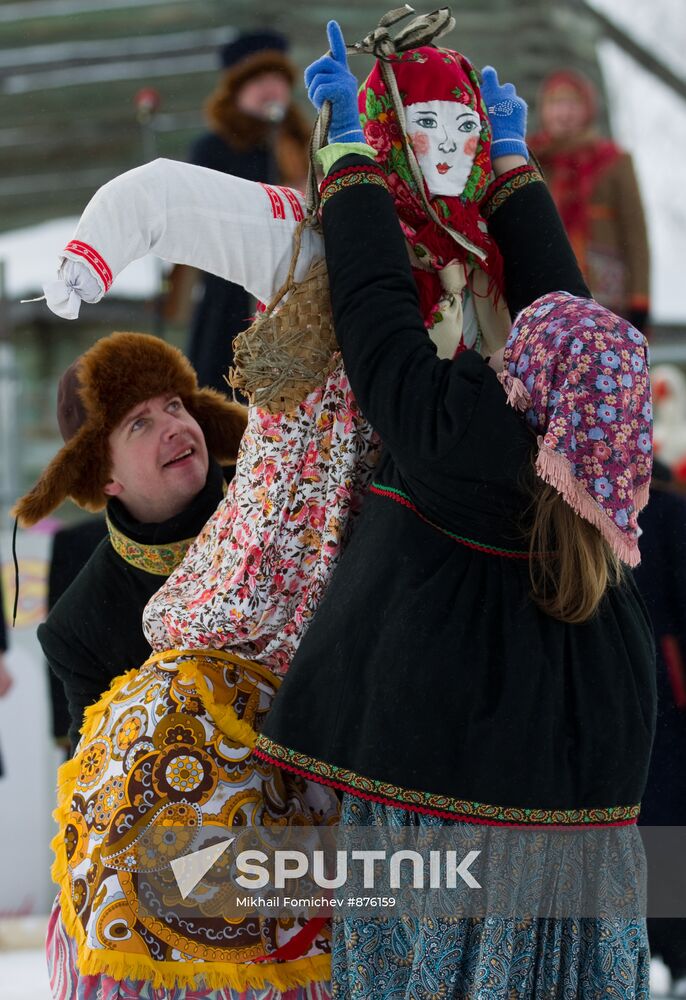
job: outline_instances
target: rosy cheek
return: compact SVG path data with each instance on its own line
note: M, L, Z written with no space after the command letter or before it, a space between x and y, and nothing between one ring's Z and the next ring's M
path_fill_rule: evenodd
M468 156L473 156L477 150L478 140L477 136L472 136L468 138L464 146L464 153Z
M424 133L419 132L408 135L416 155L424 155L428 154L430 147L428 136Z

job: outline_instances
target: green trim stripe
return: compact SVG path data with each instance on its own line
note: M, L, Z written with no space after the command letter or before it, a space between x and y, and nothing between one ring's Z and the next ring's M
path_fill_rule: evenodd
M394 803L421 811L487 824L540 825L560 826L627 825L635 823L640 811L640 805L577 809L551 809L507 807L454 798L449 796L409 789L383 781L364 777L355 772L287 748L264 735L259 735L255 747L255 752L286 768L290 768L297 772L310 774L322 782L360 796Z
M380 175L378 171L366 170L362 172L346 173L340 176L336 176L330 181L327 180L321 192L321 203L323 207L328 202L330 198L343 189L361 185L369 185L387 188L386 180Z
M475 548L508 556L515 556L528 559L529 553L523 550L514 550L492 545L464 536L443 528L421 514L409 496L400 490L374 481L369 488L382 495L390 493L396 495L404 501L404 505L410 509L429 525L444 534L461 543Z
M519 168L505 181L497 186L495 191L487 198L482 206L481 213L484 219L488 220L513 194L532 183L545 183L543 177L535 167L530 166Z

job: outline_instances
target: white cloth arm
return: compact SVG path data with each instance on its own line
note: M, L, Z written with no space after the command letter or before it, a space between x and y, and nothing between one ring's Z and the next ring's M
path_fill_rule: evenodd
M59 280L43 287L50 309L67 318L76 318L79 300L98 301L123 269L133 261L151 253L167 261L197 267L238 284L261 301L267 302L287 278L293 249L293 234L305 211L303 196L289 188L257 183L178 161L159 159L118 176L98 190L85 209L72 239L62 253ZM307 226L303 234L295 278L301 281L312 263L323 256L323 238ZM94 299L92 285L86 278L86 272L98 282L99 294Z

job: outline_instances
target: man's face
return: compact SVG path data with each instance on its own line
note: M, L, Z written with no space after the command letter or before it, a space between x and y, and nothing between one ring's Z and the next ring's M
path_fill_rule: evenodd
M477 112L458 102L436 100L409 105L405 108L406 120L406 130L431 195L457 196L461 194L470 175L478 144L481 124Z
M183 511L204 486L207 478L209 461L206 443L200 426L184 407L180 397L171 395L152 398L132 408L109 436L111 464L111 478L104 488L106 495L118 497L133 517L144 523L159 523Z
M261 73L248 79L242 86L238 92L236 98L237 107L246 114L263 121L271 121L277 123L283 120L291 99L291 88L289 82L283 74L277 71L270 71Z

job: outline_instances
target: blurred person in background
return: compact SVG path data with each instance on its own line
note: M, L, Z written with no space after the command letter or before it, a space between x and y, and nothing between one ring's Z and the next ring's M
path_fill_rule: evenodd
M244 34L220 49L222 72L217 88L206 103L205 112L210 129L193 143L188 157L191 163L253 181L304 189L307 173L310 126L292 99L292 90L298 71L287 55L288 40L278 32L268 30ZM202 273L202 296L195 309L191 327L188 355L201 383L227 393L224 377L233 361L232 342L235 335L249 325L254 304L249 294L240 286L208 273ZM184 272L175 268L169 305L172 312L175 308L174 288Z
M566 69L554 73L544 80L539 95L539 131L528 139L529 146L539 160L584 275L594 298L602 304L628 319L638 329L645 333L649 310L649 251L643 209L631 157L611 140L601 137L597 130L599 107L598 91L591 81L576 71Z
M654 409L654 443L655 453L668 468L674 478L673 486L683 491L686 486L686 375L677 365L664 363L653 367L651 375Z
M663 462L655 461L653 468L649 504L640 516L642 562L634 571L635 578L650 615L655 634L657 657L657 689L658 709L655 735L647 783L641 806L641 825L646 826L686 826L686 782L684 778L684 762L686 758L686 497L676 492L671 472ZM652 954L661 958L669 970L676 996L686 996L686 919L658 918L648 919L648 932ZM686 878L676 869L673 877L684 882L682 893L686 897ZM669 987L667 982L663 994L653 985L654 995L666 995Z

